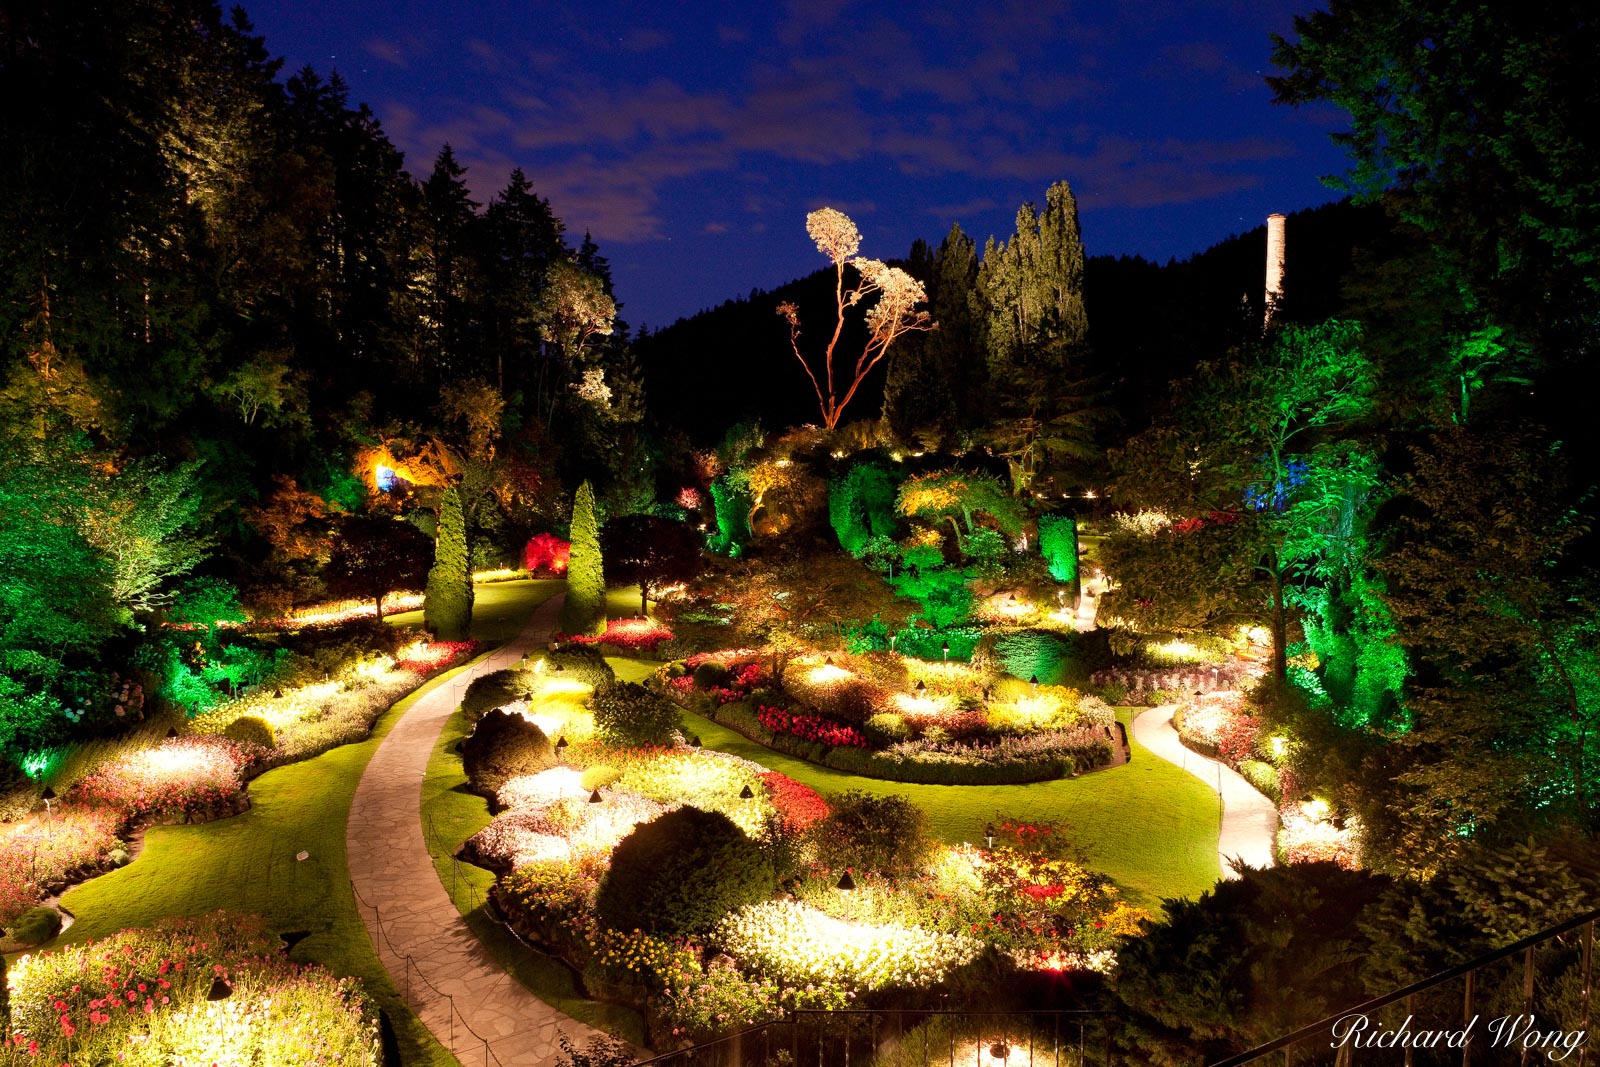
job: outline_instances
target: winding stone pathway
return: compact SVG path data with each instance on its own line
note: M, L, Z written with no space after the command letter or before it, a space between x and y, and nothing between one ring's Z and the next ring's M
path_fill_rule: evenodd
M1152 753L1188 771L1207 784L1221 799L1223 811L1218 850L1224 878L1237 878L1229 861L1237 858L1253 868L1274 866L1274 842L1279 823L1276 807L1236 772L1219 761L1197 754L1183 745L1172 722L1176 705L1167 705L1144 712L1133 719L1134 737Z
M410 989L410 1003L435 1036L466 1065L498 1062L503 1067L544 1067L559 1055L558 1030L581 1046L598 1033L533 996L498 965L467 926L440 882L425 842L421 818L421 786L429 758L468 683L480 675L511 666L527 652L547 646L565 596L559 594L538 607L518 637L419 699L392 729L369 762L355 794L347 827L348 865L364 921L385 966L400 990ZM454 998L454 1013L447 998L434 995L420 979ZM377 938L373 904L382 918L382 939ZM487 1040L493 1058L486 1058L484 1045L462 1023ZM408 968L401 954L413 957Z

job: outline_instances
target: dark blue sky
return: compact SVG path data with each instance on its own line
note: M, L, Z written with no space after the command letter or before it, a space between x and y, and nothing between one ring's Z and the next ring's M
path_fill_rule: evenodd
M247 8L273 51L297 66L339 70L357 98L371 104L416 175L425 175L442 142L453 144L478 199L486 201L519 164L577 237L590 229L611 261L625 319L657 326L755 287L771 287L825 264L805 235L804 214L824 203L848 212L863 230L863 255L898 258L919 235L936 244L954 220L978 239L1009 236L1016 207L1065 177L1077 193L1087 251L1181 257L1261 222L1267 213L1316 205L1334 197L1318 177L1342 170L1341 155L1327 140L1340 114L1275 107L1265 86L1271 32L1285 33L1314 0L1178 0L1118 3L846 3L829 0L578 5L487 0L257 0Z

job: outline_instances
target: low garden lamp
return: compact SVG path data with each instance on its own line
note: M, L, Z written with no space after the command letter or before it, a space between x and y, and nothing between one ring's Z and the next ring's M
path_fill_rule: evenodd
M754 798L754 794L749 784L747 782L743 787L739 794L740 799L749 800Z
M554 745L554 751L559 756L563 755L568 746L568 742L563 734Z
M856 885L848 867L841 876L837 884L837 889L844 891L851 891L855 889Z
M222 976L216 976L207 995L207 1001L218 1001L226 999L231 996L232 987Z
M921 697L926 691L926 685L924 680L919 679L916 684L915 689L918 697Z
M1033 689L1037 690L1040 684L1037 674L1035 674L1030 677L1030 685Z
M942 642L941 648L944 662L948 663L948 658L951 648L949 641L947 639Z
M166 738L169 740L176 740L179 736L178 732L175 726L169 728L166 734Z
M51 811L51 806L54 800L57 799L57 795L50 786L46 786L41 795L41 800L42 798L46 804L48 815Z
M588 799L588 803L593 804L598 804L603 803L603 799L597 786L591 793Z

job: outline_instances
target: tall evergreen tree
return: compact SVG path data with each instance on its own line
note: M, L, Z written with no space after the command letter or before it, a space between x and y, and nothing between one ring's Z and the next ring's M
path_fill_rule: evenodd
M938 249L924 260L917 249L928 249L923 241L914 245L908 271L927 286L930 315L938 325L932 332L912 335L891 352L885 389L884 420L897 435L910 438L920 428L948 438L974 406L972 398L983 382L985 369L975 355L971 302L978 271L975 243L955 224Z
M464 180L465 170L456 160L448 143L439 153L430 176L422 185L424 294L423 299L423 352L440 376L467 371L470 322L469 299L472 277L472 242L475 228L477 203L471 200Z
M572 634L590 635L603 633L606 627L605 582L593 490L586 480L580 486L575 495L570 533L570 550L567 577L567 591L560 622L561 631Z
M428 573L424 611L425 627L442 640L464 640L469 636L474 597L469 559L467 530L458 490L450 485L442 494L439 516L434 565Z
M1015 490L1025 492L1060 459L1088 459L1094 452L1090 431L1094 414L1092 390L1083 370L1088 324L1083 297L1084 257L1075 200L1066 181L1050 186L1042 213L1026 202L1018 211L1015 232L1008 243L987 242L972 302L972 313L986 352L993 444L1009 460Z

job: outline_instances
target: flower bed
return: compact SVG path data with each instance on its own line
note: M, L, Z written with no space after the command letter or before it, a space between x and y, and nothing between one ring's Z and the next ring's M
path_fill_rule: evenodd
M115 813L126 826L141 822L200 821L236 813L244 807L244 773L265 754L259 746L216 737L192 737L169 740L157 746L129 751L93 771L74 786L68 797L75 804L96 807Z
M381 1062L377 1016L354 978L338 979L321 967L301 967L283 957L281 941L260 918L219 912L198 919L169 919L152 929L126 930L104 940L22 957L10 970L12 1047L31 1062L60 1063L260 1063L283 1067L330 1063L375 1067ZM221 979L230 994L224 999L210 1000L214 981Z
M1349 818L1342 827L1330 820L1326 805L1313 801L1297 804L1285 804L1280 810L1281 828L1277 845L1285 863L1333 862L1348 870L1357 870L1357 845L1360 828Z
M671 631L647 618L610 619L603 634L593 635L555 634L555 640L562 643L601 647L607 654L627 656L655 655L662 644L675 638Z
M982 946L976 940L890 923L878 925L843 921L795 901L776 900L745 907L725 918L713 935L713 941L759 974L790 985L842 984L859 992L901 988L927 988L944 980L951 972L976 958Z
M118 815L110 811L58 805L53 812L30 815L19 822L0 824L0 926L7 926L57 889L106 868L113 851L120 848Z
M790 734L805 740L833 747L851 747L865 749L869 747L866 738L852 726L845 726L819 716L792 713L786 709L758 706L758 719L763 727L775 734Z

